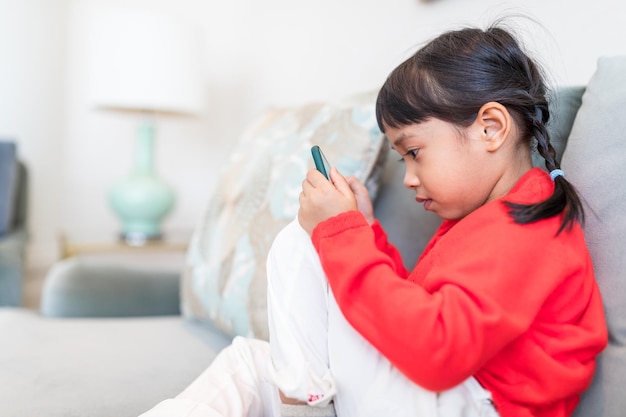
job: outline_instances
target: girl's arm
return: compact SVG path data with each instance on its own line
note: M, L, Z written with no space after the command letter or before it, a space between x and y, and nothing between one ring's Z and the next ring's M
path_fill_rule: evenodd
M380 223L376 220L371 226L374 233L375 244L377 248L392 259L395 273L400 277L406 279L410 272L405 268L401 254L398 249L389 242L386 234Z

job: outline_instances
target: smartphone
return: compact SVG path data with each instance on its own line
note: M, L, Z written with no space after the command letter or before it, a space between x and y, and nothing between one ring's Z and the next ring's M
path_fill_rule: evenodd
M318 145L314 145L311 149L312 156L317 170L321 172L326 178L330 180L329 176L330 174L330 170L331 166Z

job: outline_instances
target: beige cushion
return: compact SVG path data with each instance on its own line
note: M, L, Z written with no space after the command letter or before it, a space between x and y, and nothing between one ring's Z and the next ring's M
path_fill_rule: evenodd
M192 239L182 282L182 312L188 318L213 321L228 334L268 339L266 301L266 257L275 234L297 215L299 194L306 171L314 166L309 148L315 144L320 146L331 163L345 175L355 175L367 183L371 195L375 193L388 146L376 123L374 106L375 93L368 93L341 101L313 104L297 108L274 110L267 113L243 136L219 177L217 188L211 197L208 209Z

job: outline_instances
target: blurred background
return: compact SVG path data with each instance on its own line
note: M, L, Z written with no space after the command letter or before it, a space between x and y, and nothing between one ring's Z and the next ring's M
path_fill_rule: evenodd
M157 172L175 189L176 202L163 222L164 234L191 231L200 219L226 158L243 131L267 109L341 97L378 89L389 72L421 44L445 30L469 24L484 26L501 16L522 15L532 18L512 18L527 48L546 66L551 85L584 85L593 74L598 56L626 53L626 32L620 0L571 1L541 0L498 1L492 0L321 0L308 2L297 0L0 0L0 137L17 141L19 157L28 167L30 180L28 219L30 234L26 261L31 268L46 268L58 258L60 235L111 233L121 227L106 198L111 186L131 170L139 115L132 109L112 110L94 104L92 68L103 47L94 42L93 33L101 16L118 12L159 13L179 22L192 33L199 99L191 112L157 113L154 157Z

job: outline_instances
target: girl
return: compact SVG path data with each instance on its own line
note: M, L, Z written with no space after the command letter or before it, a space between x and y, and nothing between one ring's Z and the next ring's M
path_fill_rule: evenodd
M268 260L268 305L270 316L270 344L238 338L179 399L196 411L178 415L248 415L330 415L335 410L338 416L442 416L563 417L571 414L591 380L597 355L608 342L602 306L579 221L584 216L580 200L560 169L546 127L549 117L546 89L539 70L508 32L496 26L484 30L466 29L441 34L393 71L383 86L377 100L378 124L405 164L404 184L415 194L416 201L445 219L412 271L407 271L373 215L372 203L363 185L353 178L343 178L335 168L331 169L331 181L312 169L303 183L298 220L283 230L276 239ZM532 166L530 153L533 136L550 174Z

